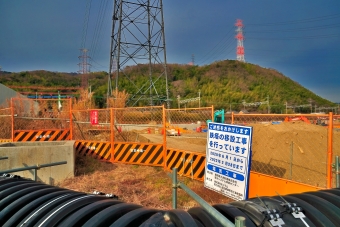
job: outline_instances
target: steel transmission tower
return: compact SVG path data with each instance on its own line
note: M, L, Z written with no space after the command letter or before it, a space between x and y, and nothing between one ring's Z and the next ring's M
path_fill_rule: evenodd
M77 64L79 65L79 70L78 72L82 74L81 79L81 87L87 89L88 87L88 74L90 71L89 66L90 68L90 64L88 62L89 56L87 54L88 50L86 49L81 49L81 55L77 58L79 58L81 62Z
M169 99L167 73L166 54L164 29L163 8L162 0L137 0L133 1L115 0L114 3L111 44L108 89L108 95L112 95L112 87L111 80L115 82L115 90L118 91L122 83L127 85L130 96L126 104L127 106L148 105L160 105L166 102L169 109ZM126 66L132 66L137 65L147 67L147 71L141 71L138 77L138 82L135 75L130 75Z
M243 33L243 25L242 20L238 19L236 20L235 26L237 27L236 31L237 33L235 37L237 40L237 51L236 49L237 59L238 61L245 62L244 53L244 49L243 42L244 38Z

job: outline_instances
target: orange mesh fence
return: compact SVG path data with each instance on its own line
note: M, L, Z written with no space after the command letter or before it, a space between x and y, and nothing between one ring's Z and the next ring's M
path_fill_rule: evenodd
M55 99L34 99L12 98L11 103L13 110L13 115L14 141L52 140L59 140L70 139L69 135L70 125L70 117L69 115L71 106L71 99L65 99L61 100ZM26 133L30 131L35 132L31 136Z
M98 141L102 141L111 142L111 130L110 126L111 122L111 118L110 109L94 109L92 110L72 110L72 128L73 138L71 139L77 140Z
M12 136L11 137L12 127L11 125L12 121L11 108L3 108L5 109L0 109L0 123L1 127L0 134L0 142L3 141L10 140Z
M58 106L59 101L56 99L29 99L13 98L12 103L14 118L14 130L32 130L37 129L41 130L46 129L70 129L69 120L69 115L71 99L61 100L60 109Z
M166 126L167 144L167 148L172 148L205 153L205 146L203 149L201 145L206 143L207 133L207 120L212 120L213 108L211 107L207 108L173 109L166 109ZM183 145L183 141L190 144L188 145Z
M112 109L113 113L114 131L114 142L133 142L150 143L154 143L163 144L164 138L163 134L164 128L163 106L153 106L151 107L142 107L120 108L116 108Z
M251 170L269 175L291 180L311 185L322 187L326 187L327 178L326 169L327 157L328 115L282 115L284 114L276 115L263 114L258 115L246 114L237 114L233 116L234 124L252 126L253 130L252 159Z

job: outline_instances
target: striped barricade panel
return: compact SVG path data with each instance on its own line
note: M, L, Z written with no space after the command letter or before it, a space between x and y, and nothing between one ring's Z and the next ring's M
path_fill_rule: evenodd
M97 159L110 160L111 156L111 143L109 142L86 141L76 141L75 144L76 153L80 155L87 156L91 156Z
M70 140L70 131L68 130L22 130L18 131L14 131L14 142L21 141L21 142L30 141L57 141Z
M163 145L161 144L136 143L119 143L114 143L114 162L117 162L133 164L147 165L156 166L163 166L163 160L164 162L163 153Z
M167 149L166 156L166 163L165 170L172 171L172 169L176 167L178 171L178 174L182 174L183 172L184 161L185 155L185 151L181 150L171 149Z
M203 181L204 180L205 164L206 158L205 154L191 152L187 152L189 153L186 153L183 161L181 162L185 163L183 165L184 167L182 172L181 170L181 174L190 178Z

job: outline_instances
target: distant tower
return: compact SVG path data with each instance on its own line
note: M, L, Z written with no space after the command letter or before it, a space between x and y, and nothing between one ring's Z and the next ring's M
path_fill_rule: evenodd
M236 29L237 35L235 37L237 40L237 51L236 49L237 59L238 61L245 62L244 53L244 49L243 42L244 38L243 33L243 25L242 20L238 19L237 20L235 26L238 28Z
M127 91L130 95L126 104L127 106L156 105L161 105L166 103L169 109L169 100L167 74L166 53L164 31L163 8L162 0L155 0L151 1L147 0L130 1L114 0L113 19L111 39L110 64L109 72L108 93L111 91L111 78L116 81L114 86L116 90L120 89L121 84L125 84ZM145 69L137 73L144 78L136 80L136 75L131 75L127 66L137 66L141 69Z
M89 66L90 68L90 64L88 62L89 56L87 54L88 50L86 49L81 49L81 55L77 58L79 58L81 62L77 65L79 65L79 69L78 73L80 73L82 74L81 79L81 87L87 89L88 87L88 74L90 71Z

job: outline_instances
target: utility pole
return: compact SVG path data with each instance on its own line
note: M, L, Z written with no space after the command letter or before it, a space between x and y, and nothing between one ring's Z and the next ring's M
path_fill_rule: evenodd
M178 105L178 109L180 109L180 95L177 96Z
M199 88L198 96L199 94L199 109L201 105L201 101L200 96L201 98L200 93L201 95L201 90Z
M268 110L268 115L270 112L270 106L269 99L269 95L267 96Z

